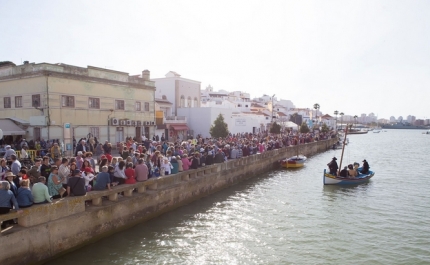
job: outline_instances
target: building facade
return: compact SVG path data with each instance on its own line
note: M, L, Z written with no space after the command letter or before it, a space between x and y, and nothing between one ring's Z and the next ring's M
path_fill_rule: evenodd
M178 115L179 109L184 108L190 109L193 108L200 108L201 100L200 92L201 82L181 77L178 73L171 71L166 74L164 78L159 78L151 79L155 84L156 88L156 92L155 92L158 111L156 123L157 127L156 135L164 134L165 138L174 141L177 139L185 139L190 136L193 136L193 132L188 126L186 117Z
M0 114L0 119L11 119L25 129L25 139L58 139L70 145L73 137L77 139L89 136L97 137L100 141L107 140L113 143L122 141L128 136L139 138L143 135L153 134L155 129L155 87L154 82L150 81L150 74L148 70L143 71L141 75L131 76L127 73L89 66L85 68L63 64L35 63L24 62L23 66L10 63L0 65L0 106L2 110Z

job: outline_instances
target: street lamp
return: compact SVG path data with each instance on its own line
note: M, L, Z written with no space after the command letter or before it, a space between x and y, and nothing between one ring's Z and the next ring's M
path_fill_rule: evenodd
M110 116L112 115L113 111L113 109L110 109L110 114L108 116L107 122L108 122L107 127L108 139L109 144L110 142Z
M272 99L272 121L271 121L273 124L274 116L274 100L275 94L273 94Z

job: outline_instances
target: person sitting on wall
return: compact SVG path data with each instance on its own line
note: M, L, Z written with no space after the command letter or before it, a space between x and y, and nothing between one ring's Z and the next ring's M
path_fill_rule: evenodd
M101 168L101 172L97 175L96 180L96 182L93 188L95 190L105 190L106 188L109 190L111 190L111 180L110 175L108 172L109 167L108 166L104 166Z
M223 149L218 149L217 153L214 158L214 163L220 163L224 162L224 154L222 150Z
M67 184L67 194L69 194L71 196L82 196L86 195L85 179L81 177L81 173L80 170L75 169L73 172L73 173L72 177L69 178Z
M20 208L24 208L32 206L34 201L32 193L29 186L31 184L30 183L29 179L25 179L20 182L20 188L18 189L16 198L19 206Z
M37 183L34 184L32 188L32 192L34 204L49 203L53 202L52 201L52 199L50 195L49 196L48 187L44 184L46 183L46 179L44 176L40 176Z
M10 191L10 183L7 181L0 181L0 214L5 214L9 213L13 206L18 212L18 213L22 213L22 210L20 210L18 203L12 191ZM2 223L1 228L6 228L7 223L13 223L13 220L7 220Z
M135 174L135 170L133 168L133 164L134 163L130 162L126 164L126 168L124 172L126 176L125 184L134 184L136 183Z
M139 182L146 181L148 178L149 173L148 170L149 170L147 164L146 166L144 159L139 157L137 165L135 167L135 172L136 180Z

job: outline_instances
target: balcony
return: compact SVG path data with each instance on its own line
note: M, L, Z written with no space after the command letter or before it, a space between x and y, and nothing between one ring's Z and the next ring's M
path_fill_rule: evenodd
M178 123L187 123L187 120L185 116L166 116L163 121L165 124Z

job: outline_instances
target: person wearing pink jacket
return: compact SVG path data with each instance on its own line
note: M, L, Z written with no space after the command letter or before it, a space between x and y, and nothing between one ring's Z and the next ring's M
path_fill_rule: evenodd
M182 166L184 171L188 170L191 165L191 161L188 158L187 154L184 154L181 160L182 162Z

